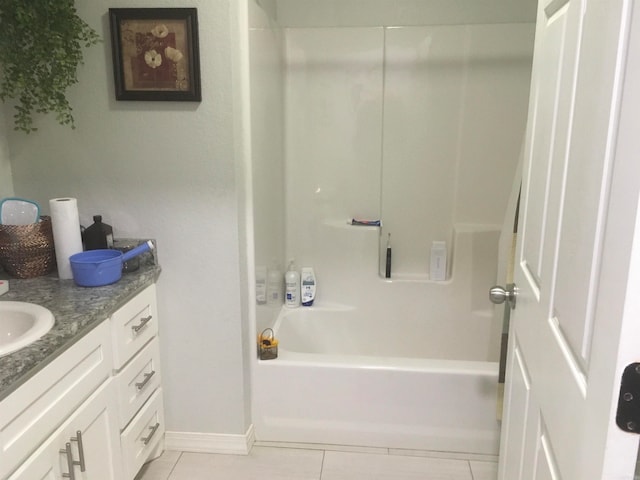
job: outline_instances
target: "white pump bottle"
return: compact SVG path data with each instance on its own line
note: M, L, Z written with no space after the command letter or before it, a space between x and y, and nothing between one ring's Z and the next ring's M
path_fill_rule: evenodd
M291 308L299 307L301 303L300 296L300 273L295 269L294 260L290 260L288 270L285 275L285 306Z

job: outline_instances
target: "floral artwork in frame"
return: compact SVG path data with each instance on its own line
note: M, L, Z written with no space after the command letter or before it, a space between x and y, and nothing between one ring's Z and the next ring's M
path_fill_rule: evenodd
M109 8L116 96L116 100L201 101L197 11L195 8Z

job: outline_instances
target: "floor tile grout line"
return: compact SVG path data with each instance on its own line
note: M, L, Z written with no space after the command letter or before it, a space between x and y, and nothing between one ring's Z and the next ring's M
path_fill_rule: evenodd
M467 460L467 462L471 478L471 480L475 480L473 472L473 469L471 465L471 461Z
M174 463L168 475L166 480L170 480L170 478L172 475L177 465L184 453L184 451L181 451L178 457Z
M326 450L323 450L320 472L319 479L317 480L322 480L324 465L325 460L326 456Z

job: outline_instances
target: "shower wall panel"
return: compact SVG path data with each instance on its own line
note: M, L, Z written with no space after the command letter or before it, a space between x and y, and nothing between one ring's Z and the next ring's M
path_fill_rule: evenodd
M454 228L462 226L480 231L500 230L518 159L525 125L533 35L533 24L497 24L489 25L449 25L414 27L285 28L285 100L286 256L295 258L298 265L314 265L319 275L324 265L335 264L338 258L345 260L344 270L354 275L364 251L338 252L338 243L329 242L337 226L349 232L348 218L382 219L379 253L384 257L387 233L391 233L393 252L392 279L428 281L430 247L433 240L446 240L449 246L449 269L451 273ZM381 265L384 258L366 260Z
M535 22L536 17L536 2L531 0L415 0L276 0L278 19L282 27L340 27L408 25L422 26L431 25L507 23Z
M433 240L447 240L451 260L453 229L457 224L476 225L481 231L491 226L501 227L517 163L526 120L533 33L531 24L501 24L387 28L386 32L382 202L383 233L381 243L383 250L387 232L391 232L393 241L393 265L396 277L428 280L430 247Z
M445 240L450 245L452 234L454 199L463 97L465 82L465 27L404 27L386 29L385 103L382 198L383 238L391 232L393 244L393 277L418 278L425 275L428 269L431 240Z
M255 261L257 268L284 264L285 240L284 126L284 42L282 29L278 26L273 17L274 7L265 10L253 0L249 4L250 80L252 170L252 179ZM259 304L256 312L258 329L271 323L277 312L272 306Z
M320 230L328 223L339 223L346 227L346 220L352 218L378 219L380 215L383 68L383 42L384 32L382 28L314 28L314 29L286 29L286 52L287 66L285 116L286 147L287 247L288 256L295 257L299 264L319 265L334 253L331 246L323 243Z

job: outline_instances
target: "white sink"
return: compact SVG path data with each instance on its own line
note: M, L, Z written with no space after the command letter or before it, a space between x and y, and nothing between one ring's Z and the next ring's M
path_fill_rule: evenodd
M32 303L9 301L0 301L0 356L6 355L22 348L34 342L47 333L54 326L54 317L50 310L43 307Z

